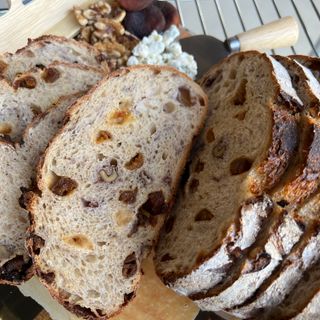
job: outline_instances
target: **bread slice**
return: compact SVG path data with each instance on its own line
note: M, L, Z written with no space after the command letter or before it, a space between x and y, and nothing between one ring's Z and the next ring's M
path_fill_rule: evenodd
M300 152L308 154L304 157L300 157L299 166L290 167L285 180L278 188L268 193L279 206L280 211L285 206L281 219L275 216L275 225L262 241L256 244L242 265L241 270L236 276L236 280L227 285L222 291L213 290L206 295L211 297L196 302L204 310L218 310L222 308L230 309L245 304L248 300L252 302L251 308L253 312L257 292L264 293L269 284L277 285L276 281L280 281L279 286L283 286L283 291L276 294L268 292L265 293L276 300L276 295L281 299L285 294L286 287L283 281L282 273L280 278L276 275L270 276L280 268L282 262L295 246L299 241L305 230L308 230L315 218L308 215L301 214L293 208L300 205L317 190L319 183L320 168L318 163L320 140L319 132L320 126L309 115L311 107L315 107L314 102L318 105L320 96L319 84L315 86L309 85L312 81L302 67L287 58L276 57L290 72L295 86L299 93L306 109L302 116L301 126L309 126L302 133L301 145L310 149L300 148ZM304 145L304 136L310 134L311 128L314 133L313 138ZM262 301L272 303L272 299L267 298ZM300 255L294 250L293 255ZM269 290L273 290L275 286L271 286ZM262 306L258 303L258 311ZM310 71L309 76L313 77ZM314 83L318 82L314 79Z
M309 271L305 273L303 278L295 285L291 292L281 304L273 308L267 312L259 313L259 319L265 320L274 319L284 320L286 319L313 320L319 319L319 304L317 305L319 301L320 275L320 261L318 261Z
M15 145L2 141L0 144L0 157L2 165L2 173L0 181L1 196L0 201L0 213L2 217L0 227L0 283L13 284L18 284L32 276L32 268L31 260L25 247L26 231L29 225L28 214L25 209L23 192L29 189L35 179L35 168L41 154L56 131L62 126L62 122L66 108L76 101L79 95L75 95L62 98L47 112L37 116L35 120L31 123L25 133L22 145Z
M294 179L283 185L272 195L274 200L285 205L300 204L300 207L286 208L287 214L287 219L290 219L293 225L302 226L305 234L287 258L288 250L283 250L288 242L294 244L298 241L297 237L293 238L291 228L283 228L282 236L278 238L276 242L271 238L267 242L266 247L272 243L276 243L277 250L274 250L268 265L257 272L253 276L255 283L249 287L256 289L253 295L243 303L234 304L242 306L236 308L232 313L240 317L245 318L253 316L260 313L262 309L265 310L280 303L286 296L301 277L306 269L311 266L305 262L301 268L303 251L308 245L312 232L314 223L318 219L317 214L320 209L318 195L304 205L304 200L312 196L319 187L320 168L318 164L320 140L320 125L319 120L310 116L320 105L320 85L309 70L296 63L288 58L282 57L276 57L289 71L295 86L307 109L303 113L304 121L302 121L305 131L305 135L311 134L309 148L304 164L300 162L300 174ZM261 279L263 283L259 288L259 273L265 273L267 269L271 269L266 274L274 273L269 278ZM310 260L318 255L317 250L309 251ZM266 248L263 253L267 255L268 249Z
M0 58L0 75L5 78L11 81L19 74L26 72L36 66L43 68L54 62L59 62L76 63L101 69L101 61L106 58L95 48L84 42L57 36L50 35L46 35L32 40L29 38L27 46L23 47L13 54L9 53L3 54Z
M90 89L94 85L102 78L103 74L89 67L83 66L76 64L60 63L56 62L43 69L37 68L26 73L21 74L14 79L12 86L5 80L1 80L0 85L0 134L5 135L14 140L19 140L25 128L32 120L34 116L45 111L61 97Z
M39 195L35 194L29 206L32 216L32 224L29 245L35 264L36 272L53 296L69 310L88 319L108 317L118 312L134 297L141 273L141 259L149 253L172 202L181 172L185 164L192 141L204 122L207 109L207 99L200 87L175 69L162 67L141 66L119 70L104 80L69 112L71 119L55 138L47 150L39 169L38 181Z
M184 192L179 195L176 206L166 228L163 232L158 245L156 257L156 267L158 273L164 282L179 293L191 296L200 293L205 293L226 279L231 269L254 243L267 225L266 221L272 213L273 201L264 193L278 183L296 151L298 140L298 129L296 119L291 113L301 108L301 102L291 85L289 74L281 65L269 56L255 52L234 54L211 69L201 82L208 95L211 112L201 139L199 151L193 156L190 168L191 173Z

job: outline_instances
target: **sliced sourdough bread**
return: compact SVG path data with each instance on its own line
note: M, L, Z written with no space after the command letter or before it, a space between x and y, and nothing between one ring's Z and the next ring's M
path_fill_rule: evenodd
M105 57L95 48L84 42L51 35L45 35L33 40L29 39L27 46L18 50L15 54L8 53L4 54L0 57L0 75L8 80L12 81L18 74L26 72L36 66L42 68L46 67L54 62L59 62L76 63L101 69L101 62Z
M201 82L209 97L209 109L211 113L208 119L197 150L193 156L188 180L184 192L180 193L176 206L162 234L156 252L156 267L159 275L167 285L182 294L192 296L205 293L228 278L230 271L257 240L268 224L264 223L273 213L273 203L265 193L278 183L292 159L298 145L298 131L297 120L293 114L297 110L301 109L301 102L291 84L289 74L279 63L269 56L255 52L234 54L211 69Z
M13 81L12 86L5 80L0 80L0 134L5 135L14 140L19 140L26 126L31 122L35 115L44 112L61 97L90 89L94 85L102 78L103 74L92 68L76 64L60 63L56 62L43 69L36 69L18 76Z
M39 167L38 181L39 195L34 194L29 206L32 220L29 248L32 254L36 272L53 296L69 310L87 319L106 318L118 312L134 297L141 275L141 259L148 254L157 237L173 198L193 140L204 123L207 109L207 98L201 88L187 77L172 68L142 66L123 69L112 74L73 107L69 113L70 120L55 138L46 151L45 156Z
M320 85L310 71L288 58L276 57L289 71L295 87L306 108L302 114L302 120L301 124L304 128L304 136L309 136L305 145L302 137L300 150L306 154L305 160L300 163L299 174L293 179L289 179L289 183L280 185L272 195L273 199L285 207L287 218L294 225L303 227L304 235L297 244L299 238L293 237L292 228L283 228L280 223L278 227L283 229L282 236L275 241L270 237L266 244L264 251L259 250L259 254L269 254L269 260L266 266L251 276L255 281L250 287L256 290L243 304L240 299L235 305L242 307L234 308L232 313L243 318L255 315L281 302L303 275L304 271L311 266L307 263L316 259L318 252L313 246L313 252L309 250L309 260L304 263L303 258L305 247L311 248L309 244L312 239L314 225L317 221L320 208L317 195L305 203L306 199L310 198L319 187L320 168L319 163L320 151L320 124L318 119L314 119L310 114L314 114L314 110L318 109L320 105ZM294 250L288 255L288 250L283 250L288 243L296 244ZM273 257L268 252L268 248L272 243L276 244ZM259 273L264 274L268 277L259 279ZM291 169L290 176L295 177Z
M302 237L304 231L308 231L315 219L309 215L301 214L295 208L300 206L304 200L313 195L319 184L320 167L318 163L320 142L320 126L309 115L310 108L319 105L320 87L316 80L312 81L318 85L312 86L310 78L314 76L309 72L309 77L302 67L288 58L278 57L276 58L288 69L294 84L304 104L304 110L301 115L301 131L300 152L298 166L294 163L289 168L284 180L275 189L268 192L273 201L279 205L279 210L283 208L283 217L274 216L275 226L271 228L269 233L263 238L261 242L257 242L240 268L237 272L236 279L222 291L213 290L206 295L211 297L197 301L198 305L205 310L217 310L234 308L254 299L259 291L263 292L270 283L280 281L279 287L283 286L283 292L278 292L279 300L286 295L286 286L283 282L284 277L279 271L280 278L272 274L277 272L286 257L292 255L297 256L304 246L304 241L308 241L308 237ZM295 248L301 238L301 247ZM313 131L314 135L305 139ZM274 301L270 297L270 303ZM267 297L264 302L269 301ZM253 301L251 308L255 305Z
M301 240L294 248L288 257L276 268L272 274L250 298L239 308L227 311L242 319L257 317L262 313L268 313L275 307L281 304L292 291L300 280L304 277L305 273L319 261L320 255L319 249L320 243L319 223L318 218L320 207L319 202L320 197L318 194L301 209L297 215L307 225L304 234L301 238Z
M267 312L263 312L259 314L259 319L266 320L272 319L285 320L289 319L310 320L315 320L319 319L319 305L315 304L319 301L320 275L320 261L318 261L312 268L305 273L303 277L294 287L291 292L282 303ZM305 259L308 259L307 254Z
M36 175L35 168L41 154L55 133L62 124L63 117L66 110L80 95L75 95L60 99L49 111L36 117L25 132L22 145L15 145L1 141L0 148L0 157L2 165L2 176L0 180L1 197L0 200L0 213L2 217L0 227L0 283L13 284L18 284L27 279L32 275L32 271L31 260L25 247L26 231L29 226L28 215L24 205L24 197L23 192L29 189L34 182Z

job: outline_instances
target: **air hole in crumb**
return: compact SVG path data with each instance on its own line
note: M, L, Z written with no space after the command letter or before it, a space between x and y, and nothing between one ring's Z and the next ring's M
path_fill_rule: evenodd
M289 202L283 199L277 202L277 203L281 208L282 206L282 208L287 206L289 203Z
M195 217L195 220L196 222L201 221L209 221L214 217L212 213L207 209L203 209L199 211Z
M99 247L105 246L107 243L104 241L98 241L97 244Z
M100 152L97 156L97 158L100 162L101 161L103 160L107 157L105 156L101 153Z
M163 255L161 259L161 262L166 262L167 261L174 260L174 259L171 255L167 253L168 254Z
M163 108L164 112L169 113L170 113L174 112L175 108L175 104L172 102L167 102L164 106Z
M213 130L213 128L211 128L207 130L206 135L207 142L210 143L214 141L215 140L215 136Z
M245 103L246 99L246 91L247 79L243 79L240 83L236 90L236 92L233 98L233 104L236 105L242 105Z
M195 105L196 101L195 97L192 96L191 93L190 89L186 87L179 87L178 90L179 90L177 98L177 100L183 104L185 106L190 107L194 105Z
M94 290L88 290L87 293L89 298L91 298L96 299L100 297L100 293Z
M36 105L32 104L30 107L31 110L34 116L36 116L42 113L42 111L40 107Z
M197 191L199 184L199 180L196 179L192 179L189 185L189 189L191 193L193 193Z
M243 111L238 113L233 117L241 121L243 121L245 118L247 111Z
M167 153L163 153L162 155L162 159L165 160L166 160L168 156Z
M233 79L232 80L236 78L237 72L235 69L233 69L230 71L229 78L229 79Z
M248 171L251 167L252 165L252 161L249 159L245 157L241 157L232 161L230 165L230 171L231 175L238 175Z
M156 133L157 132L157 128L155 124L153 124L152 126L151 124L150 131L151 136L152 135Z

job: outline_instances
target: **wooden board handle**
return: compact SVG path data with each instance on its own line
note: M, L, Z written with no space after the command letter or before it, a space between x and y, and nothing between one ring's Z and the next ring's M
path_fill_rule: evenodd
M297 21L293 17L289 16L278 20L239 34L236 36L240 43L240 50L242 51L255 49L259 50L264 49L272 49L281 47L285 47L294 45L297 41L299 36L299 29Z

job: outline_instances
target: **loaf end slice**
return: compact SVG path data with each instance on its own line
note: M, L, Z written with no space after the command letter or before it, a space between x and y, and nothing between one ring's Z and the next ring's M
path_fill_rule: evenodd
M41 194L33 196L30 205L32 224L29 245L35 264L36 272L55 298L72 312L87 318L107 318L117 313L134 297L141 273L141 261L150 251L157 237L173 198L194 137L199 131L204 122L207 109L207 99L201 88L185 76L173 69L161 67L135 67L121 70L110 75L70 110L70 120L51 143L39 168L38 185Z

